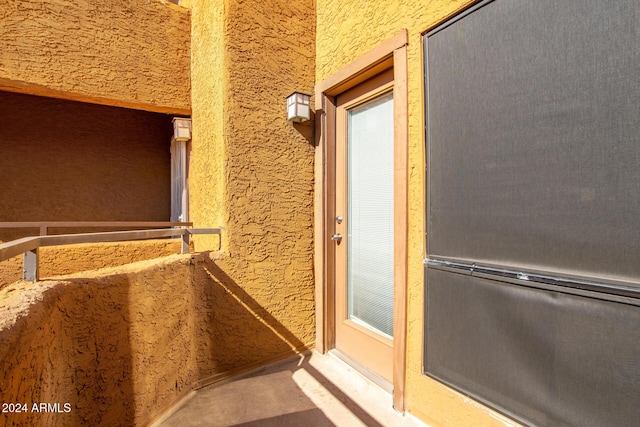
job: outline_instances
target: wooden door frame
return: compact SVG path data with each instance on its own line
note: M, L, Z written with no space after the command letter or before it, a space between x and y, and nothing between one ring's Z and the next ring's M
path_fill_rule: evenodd
M335 284L332 272L335 266L334 245L329 236L333 232L335 205L335 140L336 96L389 68L393 68L394 80L394 214L394 325L393 404L396 410L403 412L406 372L407 275L408 203L407 193L408 173L408 111L407 56L408 32L405 29L315 86L316 139L315 168L315 278L316 300L316 349L322 354L335 347Z

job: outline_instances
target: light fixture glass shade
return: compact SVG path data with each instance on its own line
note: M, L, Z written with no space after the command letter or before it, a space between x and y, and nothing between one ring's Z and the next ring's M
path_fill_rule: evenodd
M310 120L310 95L299 92L294 92L287 97L287 120L296 122L300 122Z
M186 141L191 139L191 118L182 118L176 117L172 119L174 130L174 139L177 141Z

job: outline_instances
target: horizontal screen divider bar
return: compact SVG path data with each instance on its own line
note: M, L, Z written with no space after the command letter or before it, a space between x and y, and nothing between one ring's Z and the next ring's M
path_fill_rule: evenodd
M622 282L577 276L564 275L555 273L502 266L479 263L469 260L456 259L440 257L430 257L425 260L425 267L446 271L501 281L518 285L558 291L568 293L640 306L640 287L635 287Z

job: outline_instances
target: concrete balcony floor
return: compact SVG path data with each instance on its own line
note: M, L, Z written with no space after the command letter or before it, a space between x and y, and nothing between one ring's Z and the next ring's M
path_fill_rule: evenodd
M247 374L203 388L195 392L181 404L155 423L153 427L244 426L283 426L362 426L425 427L418 421L393 411L391 395L335 356L309 352L259 369Z

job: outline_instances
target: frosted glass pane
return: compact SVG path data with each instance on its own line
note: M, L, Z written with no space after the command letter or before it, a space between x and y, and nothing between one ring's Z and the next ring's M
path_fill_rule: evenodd
M348 111L348 257L347 261L348 279L348 314L350 319L389 336L393 336L393 231L394 227L393 204L393 93L387 93L372 101Z

